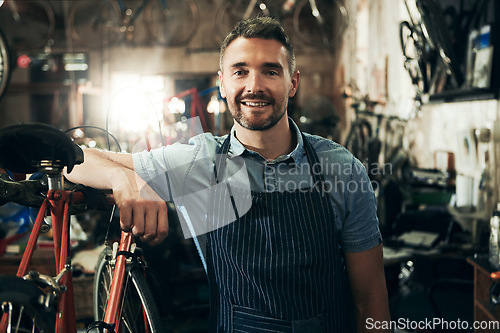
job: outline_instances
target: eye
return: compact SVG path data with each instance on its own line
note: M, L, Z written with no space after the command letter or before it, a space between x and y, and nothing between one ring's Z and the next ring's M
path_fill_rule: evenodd
M233 75L237 76L241 76L245 74L246 72L243 70L235 70L233 73Z
M270 70L269 72L268 70L268 75L273 76L278 76L279 74L279 72L275 70Z

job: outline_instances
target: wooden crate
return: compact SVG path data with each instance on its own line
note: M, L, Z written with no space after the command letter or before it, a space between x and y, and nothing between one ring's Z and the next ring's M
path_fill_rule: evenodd
M76 320L88 319L92 319L94 314L93 313L93 288L94 276L87 276L83 277L73 278L74 292L76 318Z

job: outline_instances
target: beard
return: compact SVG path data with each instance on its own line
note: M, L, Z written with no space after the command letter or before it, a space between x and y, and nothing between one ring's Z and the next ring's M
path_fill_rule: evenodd
M276 103L275 99L262 93L258 93L254 94L247 94L238 96L232 102L228 102L228 108L235 121L242 127L250 130L261 131L267 130L277 124L286 113L288 97L283 101ZM268 116L261 119L252 119L244 114L241 109L241 100L253 100L265 101L269 103L273 110L273 112Z

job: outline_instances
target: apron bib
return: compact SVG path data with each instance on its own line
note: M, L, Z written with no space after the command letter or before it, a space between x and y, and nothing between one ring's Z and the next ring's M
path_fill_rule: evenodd
M320 169L316 174L310 169L315 186L290 192L278 192L264 193L243 191L227 186L230 196L214 192L210 200L213 211L208 214L208 223L217 224L219 214L225 209L234 209L237 218L235 222L223 226L203 236L203 250L207 270L210 294L210 332L351 332L351 301L348 295L348 284L337 232L334 226L335 214L329 195L323 191L324 179ZM230 139L229 135L218 151L214 171L217 183L224 171ZM252 206L244 216L239 216L233 198L239 195L251 196ZM318 157L308 140L303 136L306 154L310 166L319 165ZM229 197L232 202L224 202Z

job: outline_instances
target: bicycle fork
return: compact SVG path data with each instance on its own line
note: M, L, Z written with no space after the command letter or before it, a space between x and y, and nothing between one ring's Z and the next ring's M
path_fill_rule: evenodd
M133 235L129 232L122 232L118 252L112 254L115 258L115 267L112 280L108 303L106 309L104 321L108 324L114 324L114 327L118 327L120 321L124 287L123 285L126 269L127 254L130 253L131 246L133 242Z
M136 258L136 246L133 235L129 232L121 231L121 238L119 243L115 242L113 246L110 263L113 268L113 272L103 321L95 321L87 327L87 332L112 333L118 333L122 331L122 314L125 295L125 291L129 282L127 276L127 266L133 265ZM150 332L147 325L148 319L146 313L143 311L144 320L146 332Z

